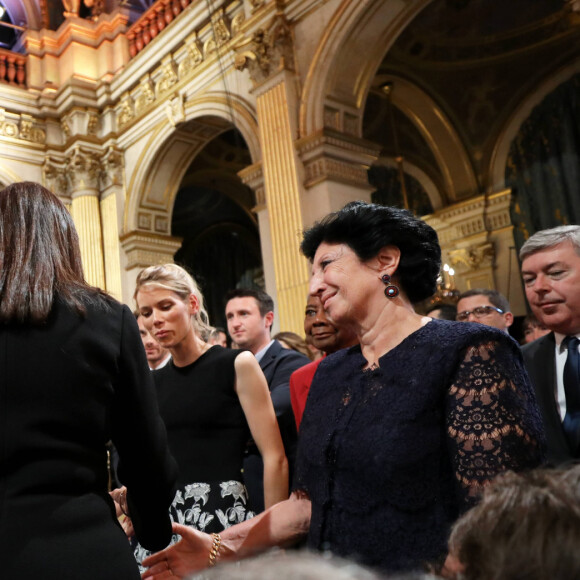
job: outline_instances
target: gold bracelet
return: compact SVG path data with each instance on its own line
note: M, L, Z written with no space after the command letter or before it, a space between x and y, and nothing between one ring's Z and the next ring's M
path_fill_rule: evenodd
M213 542L212 546L209 553L209 567L215 566L221 543L221 536L216 533L212 533L211 535Z

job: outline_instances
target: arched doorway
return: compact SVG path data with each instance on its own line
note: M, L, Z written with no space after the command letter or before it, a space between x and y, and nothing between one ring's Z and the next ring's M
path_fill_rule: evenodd
M182 245L175 255L176 262L187 267L199 283L204 296L211 323L216 326L225 326L224 297L227 291L238 286L263 286L263 273L258 226L255 215L251 211L255 204L254 193L240 181L237 172L251 164L250 154L241 134L235 129L230 129L210 141L198 154L185 173L176 197L172 214L171 234L184 239Z

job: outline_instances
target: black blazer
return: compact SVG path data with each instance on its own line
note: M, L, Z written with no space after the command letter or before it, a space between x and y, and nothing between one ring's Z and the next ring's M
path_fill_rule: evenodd
M522 347L522 351L526 367L532 383L535 389L538 405L541 410L547 442L547 455L548 463L555 466L560 465L575 459L569 447L562 425L562 421L558 408L556 398L557 387L555 355L555 340L553 332Z
M291 404L289 383L291 374L297 369L311 362L309 358L293 350L284 348L276 339L259 362L261 368L266 378L270 392L289 466L290 480L293 472L297 443L297 433L295 420ZM263 485L263 465L260 454L255 445L251 445L244 461L244 480L248 490L250 505L253 510L257 512L264 510Z
M297 434L294 416L291 404L289 383L291 374L299 368L311 362L309 358L293 350L284 348L276 339L259 362L260 366L267 380L285 448L289 462L294 459L296 450Z
M0 325L0 557L2 577L53 580L138 580L139 574L130 545L117 520L107 487L106 442L112 440L120 454L119 475L128 488L129 507L140 541L152 550L160 550L170 541L171 531L168 508L173 497L177 468L168 451L165 429L158 413L155 390L134 316L127 307L112 301L108 304L104 301L100 306L88 306L85 318L57 302L46 324L38 326L22 325Z

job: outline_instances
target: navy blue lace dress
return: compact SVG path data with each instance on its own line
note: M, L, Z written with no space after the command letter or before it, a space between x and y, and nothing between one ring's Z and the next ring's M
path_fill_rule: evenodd
M301 428L294 490L306 491L312 502L312 516L308 544L311 549L324 550L388 571L420 569L424 563L438 561L445 553L449 528L458 515L477 500L481 488L499 472L510 469L518 471L537 467L544 458L544 440L541 419L517 344L504 333L482 325L434 320L406 338L402 343L381 358L379 369L362 371L365 361L358 345L327 357L320 365L312 384Z

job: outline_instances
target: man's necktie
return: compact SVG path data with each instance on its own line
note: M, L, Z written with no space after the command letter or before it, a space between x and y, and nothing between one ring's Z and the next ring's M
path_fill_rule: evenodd
M564 373L563 378L566 401L566 413L564 418L563 427L574 456L580 455L580 355L578 348L580 341L576 336L569 336L564 339L564 342L567 346L567 359L564 368Z

